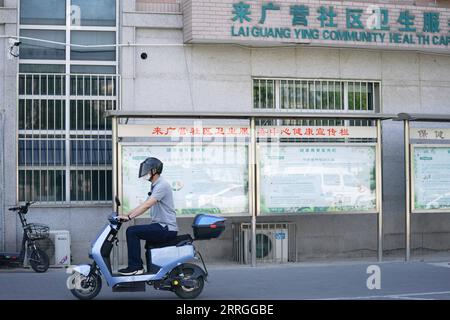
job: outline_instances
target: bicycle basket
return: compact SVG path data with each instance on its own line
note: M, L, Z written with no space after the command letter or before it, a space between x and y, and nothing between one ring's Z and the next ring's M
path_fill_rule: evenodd
M28 238L32 240L36 240L48 238L49 236L49 228L47 225L35 223L29 223L31 224L27 224L25 228L28 232Z

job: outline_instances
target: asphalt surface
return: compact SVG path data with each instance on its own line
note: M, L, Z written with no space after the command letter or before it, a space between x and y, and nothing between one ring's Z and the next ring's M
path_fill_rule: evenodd
M299 300L308 299L405 300L450 300L450 259L446 261L428 262L358 262L307 264L261 265L255 268L238 265L212 265L209 269L210 275L203 292L197 299L220 300ZM66 286L67 275L64 269L51 269L46 273L38 274L28 269L0 269L0 300L68 300L75 299ZM143 299L178 299L173 293L155 290L147 285L147 292L129 293L113 293L103 280L103 288L96 299L138 300ZM371 265L379 266L381 275L380 280L381 288L369 290L367 286L368 273L367 268Z

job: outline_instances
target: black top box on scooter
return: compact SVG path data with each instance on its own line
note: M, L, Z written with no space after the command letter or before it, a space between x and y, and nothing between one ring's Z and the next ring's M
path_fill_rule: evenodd
M225 218L215 216L211 215L202 214L198 214L195 218L192 226L194 234L195 240L202 240L211 239L219 237L222 232L224 231L225 227Z

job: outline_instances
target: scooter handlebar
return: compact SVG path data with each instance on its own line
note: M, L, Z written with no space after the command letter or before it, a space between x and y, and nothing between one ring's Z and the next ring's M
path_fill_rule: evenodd
M108 217L108 221L112 224L116 225L120 223L121 223L121 222L116 212L113 212L111 216Z

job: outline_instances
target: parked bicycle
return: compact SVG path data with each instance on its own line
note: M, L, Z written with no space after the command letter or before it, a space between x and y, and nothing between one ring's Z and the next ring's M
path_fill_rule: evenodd
M49 227L45 225L37 223L27 223L25 216L28 212L29 207L35 202L27 202L25 205L9 208L9 211L17 212L19 216L23 230L23 235L20 252L0 252L0 265L15 266L23 266L24 262L27 261L33 270L39 273L46 272L49 267L49 257L43 250L39 248L39 240L48 239L49 237Z

